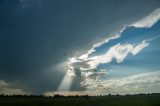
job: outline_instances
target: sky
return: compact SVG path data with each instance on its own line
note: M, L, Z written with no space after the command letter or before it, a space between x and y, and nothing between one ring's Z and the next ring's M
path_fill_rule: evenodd
M160 41L160 0L92 0L13 0L0 0L0 94L12 95L13 94L34 94L38 95L42 94L47 95L52 95L56 93L67 94L88 94L93 95L118 94L153 93L160 93L160 47L159 49Z

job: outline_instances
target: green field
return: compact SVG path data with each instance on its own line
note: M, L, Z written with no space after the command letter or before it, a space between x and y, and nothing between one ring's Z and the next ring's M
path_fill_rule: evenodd
M128 95L122 96L116 95L118 96L99 96L91 97L87 96L79 97L80 96L74 97L62 97L64 96L56 97L51 97L33 96L0 96L0 106L160 106L160 94L151 94L147 95Z

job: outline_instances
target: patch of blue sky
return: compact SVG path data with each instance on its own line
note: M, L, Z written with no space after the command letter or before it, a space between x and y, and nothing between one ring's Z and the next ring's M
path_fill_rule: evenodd
M106 79L104 80L109 79L121 78L133 75L145 72L150 71L149 69L145 70L147 69L143 69L145 68L143 67L136 66L136 64L132 64L132 62L129 63L133 65L127 65L128 63L124 61L123 63L117 63L116 60L113 60L111 63L107 64L102 64L98 66L98 69L104 69L109 73L101 77L101 79Z

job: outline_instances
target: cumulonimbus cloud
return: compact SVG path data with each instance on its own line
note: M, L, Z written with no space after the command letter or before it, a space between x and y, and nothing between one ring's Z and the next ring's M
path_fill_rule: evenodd
M151 40L144 40L140 42L137 44L130 44L128 43L122 44L119 42L117 42L117 44L113 46L105 53L101 55L93 56L88 56L94 52L96 52L95 48L97 48L101 46L103 44L107 43L111 40L117 39L121 37L121 33L128 27L133 26L139 28L149 28L155 24L159 19L160 15L160 9L156 9L156 10L152 12L152 13L145 17L141 20L134 23L125 27L119 32L116 35L106 39L104 41L94 44L93 47L84 54L78 57L74 57L70 58L68 66L69 67L68 74L72 76L72 75L76 75L76 71L78 71L82 74L79 75L84 78L83 79L82 84L81 82L82 87L86 88L86 90L93 90L89 87L93 88L97 87L102 81L103 85L106 85L102 87L108 89L114 87L114 84L119 83L118 81L114 80L111 81L110 79L109 83L107 80L99 80L98 78L106 74L107 74L107 70L105 74L105 72L101 70L98 70L97 67L101 64L107 64L111 62L112 62L113 59L116 59L117 63L122 63L129 53L131 53L133 56L136 55L145 48L149 46L149 41ZM130 83L126 89L130 89L131 90L130 88L133 83L129 82L127 82L125 83ZM129 77L131 78L121 79L120 80L125 82L124 80L129 80L134 77ZM142 76L145 76L143 73ZM120 86L118 85L118 87L122 87ZM123 90L121 91L125 91L127 90ZM150 72L149 76L151 74ZM110 82L111 82L113 83L111 84ZM135 77L138 78L140 77ZM138 85L137 87L139 87Z

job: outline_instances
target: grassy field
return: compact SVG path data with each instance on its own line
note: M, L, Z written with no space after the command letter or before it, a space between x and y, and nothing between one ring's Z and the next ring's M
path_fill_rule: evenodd
M150 94L148 95L134 95L116 96L105 96L91 97L87 96L79 97L51 97L33 96L0 96L0 106L160 106L160 94Z

